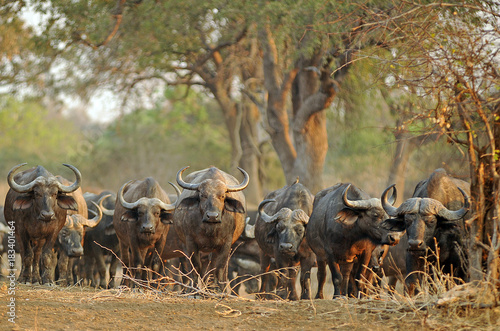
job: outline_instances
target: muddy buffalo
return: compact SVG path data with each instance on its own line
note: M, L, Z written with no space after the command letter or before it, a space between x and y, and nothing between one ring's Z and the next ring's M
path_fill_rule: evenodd
M240 183L232 176L214 167L209 168L192 173L183 179L182 174L188 167L178 170L177 183L184 189L180 197L179 202L174 214L174 226L180 239L184 245L185 254L192 259L192 264L195 270L191 275L194 284L197 285L199 275L203 276L202 264L199 252L213 253L208 270L213 270L214 282L222 289L227 281L226 267L229 257L231 246L241 235L245 227L246 204L245 197L242 191L246 188L249 182L249 176L243 169L237 168L244 174L244 181Z
M341 183L316 193L312 213L307 227L306 236L308 242L317 257L318 269L318 290L316 298L323 298L323 288L326 278L326 263L331 270L335 296L342 295L347 295L349 280L355 259L359 260L362 265L369 266L372 250L378 245L386 244L393 245L397 243L404 228L397 222L387 219L387 215L384 210L379 199L372 198L366 193L353 185ZM366 276L366 268L361 268L358 280Z
M115 287L115 276L117 268L119 264L119 242L113 224L113 211L115 207L116 198L116 194L110 191L103 191L98 194L86 192L84 196L89 211L93 210L97 212L97 209L93 203L99 203L101 200L103 216L102 219L96 227L87 229L84 240L84 263L82 266L82 272L85 283L89 283L92 287L111 288ZM109 272L109 282L106 277L107 266L106 259L110 259Z
M470 205L468 195L470 191L469 184L464 181L450 177L444 169L436 169L429 178L422 181L416 186L413 197L405 201L397 208L387 202L387 192L396 185L387 188L382 195L382 204L387 213L405 226L408 237L406 251L406 284L409 294L414 294L416 284L422 280L422 275L426 268L425 261L433 262L437 257L445 273L450 273L465 280L466 274L465 226L464 221L467 217Z
M155 179L149 177L145 179L129 181L121 187L118 193L114 213L113 223L119 241L121 257L126 266L131 277L135 278L138 268L152 268L156 260L160 259L159 255L163 250L169 229L173 219L173 212L176 203L171 203L166 193ZM147 279L147 270L143 270L141 279ZM123 283L130 286L130 280L124 278Z
M271 259L275 259L276 267L280 270L278 280L278 294L282 299L299 300L295 285L299 266L301 270L300 282L302 299L310 299L310 271L316 262L316 258L305 238L306 229L312 209L314 196L305 186L297 182L268 194L259 206L259 213L255 225L255 236L261 250L261 266L262 280L260 293L263 293L266 289L269 276L268 272L271 264Z
M86 228L91 228L96 226L100 221L102 217L102 213L99 207L97 207L98 212L90 220L88 217L88 209L84 198L81 189L79 188L68 195L73 197L77 203L78 207L77 211L70 210L67 212L66 221L63 227L60 231L55 245L55 249L58 257L57 265L58 283L61 285L73 285L77 280L73 274L73 267L77 265L78 260L84 255L84 251L83 244ZM71 183L68 180L60 176L56 176L63 185L68 185Z
M45 284L53 282L56 259L53 248L60 230L62 229L65 223L68 210L78 210L78 205L74 198L68 195L80 188L81 180L81 175L78 169L71 165L63 164L73 171L76 177L76 181L70 185L62 185L57 178L40 165L16 174L17 170L27 163L14 166L8 173L7 180L10 188L6 196L4 213L7 224L14 223L16 239L19 245L22 262L22 268L18 281L22 283L28 282Z

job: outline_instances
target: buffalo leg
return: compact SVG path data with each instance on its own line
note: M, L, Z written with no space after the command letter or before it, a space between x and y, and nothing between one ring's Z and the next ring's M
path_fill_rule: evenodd
M69 258L68 256L60 246L59 253L59 254L57 262L58 271L59 271L58 281L60 285L65 286L69 285L68 278L68 268Z
M202 273L202 265L199 250L195 242L190 238L186 238L186 251L190 259L191 259L191 263L188 270L188 274L190 274L191 279L193 288L198 286L198 278Z
M317 263L318 267L317 276L318 287L316 297L314 298L319 299L324 299L324 287L326 280L326 261L322 261L318 260Z
M44 244L46 240L45 239L41 239L41 240L36 241L33 248L33 257L32 278L32 283L35 284L43 284L40 275L40 260L42 259L46 259L45 263L50 262L48 259L50 257L46 256L43 256L42 252L43 244Z
M24 232L16 238L19 244L21 259L22 257L22 267L21 272L18 278L18 283L24 283L31 282L32 280L33 252L33 248L30 241L27 236Z
M231 241L229 240L224 245L218 253L214 253L214 266L215 268L214 273L215 275L214 280L214 284L219 287L219 291L223 292L227 283L227 265L231 248Z
M265 294L267 289L267 284L269 280L270 275L268 274L270 267L271 258L267 255L263 253L261 253L260 260L261 267L260 271L261 275L261 286L259 292L261 293L257 294L257 298L263 299L267 298Z
M128 248L128 246L121 242L120 243L120 247L121 257L123 265L123 274L121 284L130 287L130 280L125 278L126 274L131 277L132 277L130 267L130 254Z
M311 270L314 265L315 261L315 259L310 257L305 258L301 259L300 264L300 273L301 295L301 299L311 299L311 281L310 277L311 273Z
M299 299L298 294L296 288L296 283L298 271L298 265L297 265L288 270L288 276L286 289L286 293L289 300L293 300L295 301Z
M41 259L41 269L42 273L41 277L42 281L42 285L47 283L52 284L54 281L54 275L55 267L57 263L57 256L53 249L55 242L57 238L57 233L50 237L50 239L45 241L42 247L43 247Z
M340 287L342 296L343 295L348 295L348 288L350 277L353 267L354 263L352 262L346 262L348 263L343 263L340 268L341 274L342 275L341 282L341 287Z
M339 266L336 262L336 261L331 258L328 258L328 264L331 272L333 287L334 285L334 298L342 294L341 285L342 287L342 281L343 281Z
M109 275L110 277L109 282L107 288L113 288L115 287L115 283L116 271L119 264L119 259L113 254L111 257L111 262L109 268ZM101 285L103 281L101 279ZM105 276L102 278L105 279Z

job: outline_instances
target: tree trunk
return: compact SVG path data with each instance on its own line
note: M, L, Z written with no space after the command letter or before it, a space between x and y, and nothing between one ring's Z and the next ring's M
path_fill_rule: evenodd
M302 58L297 61L294 68L287 73L280 72L277 63L277 55L271 31L263 30L260 35L263 46L263 62L265 87L268 93L267 116L268 126L267 130L271 137L273 145L281 162L287 183L292 183L298 176L300 181L314 193L326 187L322 179L324 164L328 147L326 124L326 110L330 105L336 94L336 83L331 77L330 61L324 61L325 49L319 49L307 59ZM287 97L291 92L292 106L292 116L291 121L287 111ZM290 123L293 128L290 133Z
M257 107L250 102L247 102L242 105L243 111L242 122L240 127L241 147L242 154L239 162L239 166L247 171L251 179L250 183L245 190L247 204L257 206L263 198L262 189L262 184L260 181L259 164L260 166L260 154L258 146L257 131L257 124L259 121L260 115Z

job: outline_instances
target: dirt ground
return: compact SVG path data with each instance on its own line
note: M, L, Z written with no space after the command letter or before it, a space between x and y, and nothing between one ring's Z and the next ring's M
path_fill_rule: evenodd
M469 294L452 300L448 303L430 300L423 302L402 297L398 298L384 295L367 299L337 299L290 301L277 300L267 301L232 297L192 298L171 292L133 289L100 290L77 286L70 287L29 285L16 284L15 295L9 294L9 282L0 280L0 330L127 330L133 329L154 330L328 330L332 329L347 330L424 330L500 330L500 309L497 297L488 303L480 303ZM13 296L15 300L15 324L8 322L12 315L8 306ZM475 289L475 295L484 296Z

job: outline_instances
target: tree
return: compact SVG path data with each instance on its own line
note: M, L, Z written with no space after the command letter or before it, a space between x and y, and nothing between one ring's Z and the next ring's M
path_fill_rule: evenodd
M417 120L425 121L427 133L434 133L445 135L450 143L462 147L468 158L470 170L473 217L467 223L470 232L469 255L470 275L472 280L499 280L500 224L498 219L499 209L499 160L500 126L499 72L500 19L498 2L473 0L455 4L427 2L402 3L394 6L390 12L369 13L371 20L366 26L377 27L378 33L385 34L384 47L390 47L392 57L381 63L392 76L394 83L406 87L417 95L432 100L432 107L415 107L405 124L410 125ZM483 260L484 252L488 259Z

